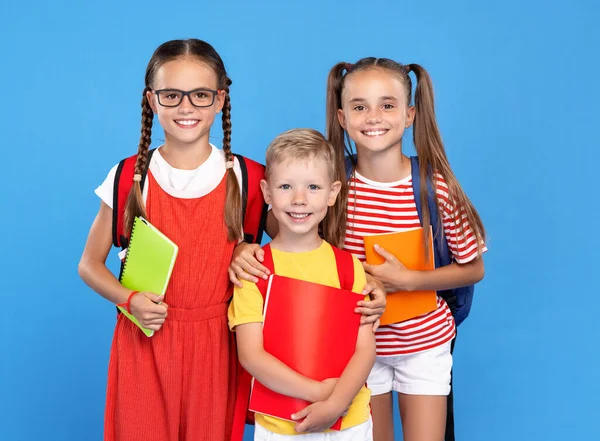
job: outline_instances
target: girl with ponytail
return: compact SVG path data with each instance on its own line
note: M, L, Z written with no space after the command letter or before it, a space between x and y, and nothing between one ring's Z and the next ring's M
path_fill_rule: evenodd
M231 292L227 271L234 248L242 239L241 163L231 152L231 105L229 91L231 84L221 58L209 43L195 39L169 41L157 47L147 67L142 98L142 125L137 154L129 159L133 169L129 177L131 188L124 204L124 212L115 218L123 220L123 225L113 225L114 197L125 174L116 165L96 192L102 201L99 212L91 228L79 267L80 276L94 290L113 303L125 305L143 326L157 332L149 339L122 314L118 317L110 355L104 440L176 441L229 440L234 409L236 370L235 350L227 324L227 310ZM135 216L143 216L180 247L165 298L149 292L131 292L124 288L104 264L110 249L113 228L124 232L123 242L129 236ZM222 114L223 142L221 150L209 143L210 129L218 113ZM165 142L150 155L151 135L155 115L164 130ZM263 212L262 200L248 207ZM258 189L261 176L247 184Z
M327 135L338 155L338 163L345 162L349 178L338 199L346 220L344 248L364 262L365 254L363 236L400 231L424 226L426 244L430 239L431 214L428 209L427 179L435 183L437 216L453 260L451 264L431 271L410 271L398 259L381 247L375 249L386 261L380 265L363 264L367 273L384 284L388 293L398 291L435 290L439 292L474 284L484 277L482 254L486 251L484 227L479 215L459 184L449 164L435 117L432 83L426 70L418 64L404 65L386 58L363 58L354 64L338 63L330 71L327 88ZM371 401L374 425L374 441L393 441L392 391L397 391L405 441L442 441L445 435L448 396L451 390L452 344L456 334L455 322L448 304L438 295L436 310L402 322L379 327L376 334L377 360L367 382L373 394ZM420 206L424 207L420 221L412 185L411 159L403 153L403 133L412 126L418 160L420 184ZM417 80L413 106L411 72Z

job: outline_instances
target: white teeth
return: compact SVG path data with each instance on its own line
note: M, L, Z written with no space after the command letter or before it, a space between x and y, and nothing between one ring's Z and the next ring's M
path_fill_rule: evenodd
M176 119L176 123L181 124L179 125L183 125L190 126L195 124L199 121L197 120L183 120L177 121Z
M380 136L386 133L386 131L384 130L379 130L377 131L367 131L363 132L365 135L370 136Z
M301 219L306 218L309 214L289 213L291 217L297 219Z

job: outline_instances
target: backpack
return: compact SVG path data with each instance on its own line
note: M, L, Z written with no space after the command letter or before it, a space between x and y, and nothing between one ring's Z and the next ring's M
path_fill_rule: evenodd
M452 263L453 257L448 247L443 228L440 228L436 193L430 177L428 175L426 185L428 196L427 200L434 240L434 255L436 268L446 266ZM457 326L465 320L469 314L471 308L474 292L474 284L462 287L456 288L450 290L438 291L438 295L444 299L448 305L455 320ZM414 155L411 159L411 169L413 193L420 222L422 223L422 216L420 176L418 158ZM345 157L345 167L347 179L351 178L353 169L356 162L356 155Z
M249 243L261 243L267 216L268 207L265 203L259 185L260 180L264 178L264 166L256 162L236 154L239 162L242 174L242 221L244 233L244 240ZM113 245L123 249L127 248L129 238L125 235L123 221L126 201L133 184L134 171L137 154L120 161L115 174L113 194L113 216L112 229ZM152 155L156 149L148 151L147 167L142 172L142 178L140 184L143 189Z
M238 362L237 383L237 392L235 405L234 418L231 437L231 441L242 441L245 427L245 424L254 424L254 414L248 408L251 390L252 377ZM343 289L352 291L354 283L354 266L352 254L331 245L334 253L340 286ZM272 253L270 243L263 247L264 253L264 261L261 263L270 270L271 274L275 274ZM264 304L266 296L268 284L268 280L260 279L256 285L262 295Z

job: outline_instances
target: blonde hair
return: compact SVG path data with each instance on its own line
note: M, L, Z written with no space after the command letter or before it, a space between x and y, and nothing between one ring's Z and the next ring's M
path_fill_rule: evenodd
M318 159L324 160L327 165L330 182L340 181L343 187L347 185L344 175L344 165L339 163L333 145L319 132L312 129L293 129L285 132L276 137L269 145L266 152L266 179L268 180L274 165L290 161L294 162ZM321 224L322 237L332 245L340 247L343 243L345 226L341 219L345 220L345 207L341 208L336 203L333 207L329 207L327 214Z
M311 160L318 158L325 160L328 166L329 178L335 182L335 166L334 162L335 154L333 147L324 137L320 132L312 129L291 129L277 136L269 145L266 152L266 175L269 176L273 165L289 161L298 162L296 161Z

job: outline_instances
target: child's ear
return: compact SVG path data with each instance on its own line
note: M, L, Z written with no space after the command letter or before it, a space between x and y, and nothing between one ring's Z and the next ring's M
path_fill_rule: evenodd
M149 90L147 91L146 92L146 98L154 114L158 113L157 112L157 108L155 99L156 95L153 91Z
M328 206L333 206L341 189L342 185L340 181L335 181L331 186L328 201Z
M264 199L267 204L271 204L271 196L268 184L266 180L262 179L260 182L260 186L263 194Z
M216 107L215 109L217 114L221 112L224 105L225 100L226 92L225 90L219 90L218 89L216 99L215 97L216 103Z
M338 120L342 128L345 130L347 129L346 124L346 122L343 110L338 108L337 113Z
M412 126L416 113L416 108L413 106L409 106L407 109L407 115L406 119L405 128L407 129Z

